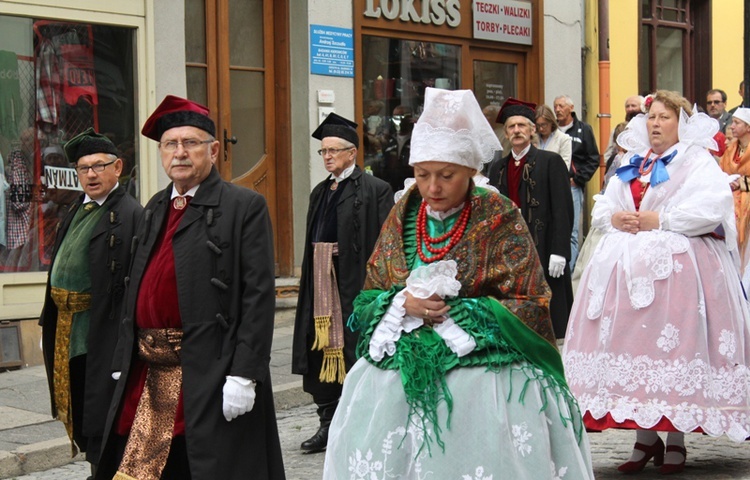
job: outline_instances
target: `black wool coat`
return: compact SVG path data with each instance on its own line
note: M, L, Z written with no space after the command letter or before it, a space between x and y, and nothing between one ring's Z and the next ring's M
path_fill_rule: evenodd
M570 269L568 263L571 255L570 239L574 216L572 199L566 166L559 154L538 149L532 145L526 157L526 162L518 193L521 203L519 207L528 226L544 270L546 279L552 291L550 313L557 338L563 338L573 300ZM504 195L508 197L507 168L508 162L512 161L512 153L503 158L498 151L487 169L489 181ZM555 278L549 277L549 260L551 253L566 258L566 265L562 277Z
M281 479L285 478L276 421L269 368L275 308L274 260L271 223L264 197L255 192L224 182L215 167L200 186L182 218L172 241L175 264L178 300L183 329L181 348L182 385L187 455L193 480ZM122 370L108 418L105 442L97 478L112 478L120 462L112 437L123 399L129 371L137 352L135 312L139 286L160 232L165 229L172 184L149 200L139 224L118 349L121 360L113 362L113 370ZM257 381L255 405L251 411L227 422L222 414L223 390L226 375L240 376Z
M579 187L584 188L586 184L591 178L599 166L600 161L599 153L592 127L579 119L573 111L573 123L570 129L565 132L572 138L572 151L571 166L569 172L570 177Z
M380 232L381 227L394 204L392 189L386 182L364 172L356 166L337 202L337 234L339 251L337 278L342 309L342 318L345 323L351 314L354 299L363 287L366 274L365 268ZM296 374L313 374L317 376L319 372L308 372L308 349L314 336L313 307L314 288L313 279L313 246L311 242L315 216L325 197L325 189L329 187L329 181L325 180L316 186L311 193L307 218L306 237L294 331L292 372ZM353 332L348 328L344 328L345 338L344 356L347 372L356 361L355 351L358 334Z
M84 399L81 433L86 437L103 437L107 413L115 386L110 370L118 334L120 316L125 288L124 280L130 264L131 244L138 219L143 209L136 199L130 195L120 186L111 192L102 206L105 210L93 231L89 243L78 247L88 252L91 283L91 305L85 371L71 370L70 376L84 376L83 392L74 392ZM51 283L48 275L44 304L39 323L42 327L42 345L49 386L52 414L56 416L56 406L53 391L54 351L57 326L58 310L51 296ZM82 207L83 195L71 208L58 226L50 267L51 272L56 260L57 254L77 210Z

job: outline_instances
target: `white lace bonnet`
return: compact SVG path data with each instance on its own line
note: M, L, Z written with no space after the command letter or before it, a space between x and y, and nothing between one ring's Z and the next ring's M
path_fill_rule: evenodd
M692 116L680 108L678 128L678 141L687 145L696 145L712 150L717 150L718 146L713 138L719 130L719 122L704 113L698 111L697 105L694 105ZM647 126L647 113L641 113L631 120L624 131L617 138L617 143L626 150L638 152L650 148L650 141ZM650 106L649 97L652 102L656 94L650 94L643 99L642 111L646 112Z
M411 142L410 165L428 161L438 161L461 165L481 171L482 164L491 161L496 150L502 150L501 145L484 115L472 91L468 90L448 90L426 87L424 110L413 130Z

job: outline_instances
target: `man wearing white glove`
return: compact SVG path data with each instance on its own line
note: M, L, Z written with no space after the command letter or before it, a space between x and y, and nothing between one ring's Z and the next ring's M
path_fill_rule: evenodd
M497 122L505 125L505 133L511 144L511 154L503 157L498 153L486 170L490 182L519 207L531 233L542 266L547 266L545 277L552 291L550 311L556 338L564 338L573 298L570 269L568 265L571 254L570 240L574 215L568 170L559 154L538 149L530 142L535 131L536 105L511 98L502 106Z
M204 105L169 95L143 125L142 135L158 143L162 164L172 183L149 201L137 229L118 345L119 361L112 363L115 373L121 370L107 424L104 447L97 478L140 479L244 480L250 478L281 480L285 477L273 399L269 362L275 309L275 290L272 230L266 203L263 196L223 181L215 166L220 150L215 125Z
M559 255L551 254L549 260L549 269L548 273L550 277L554 278L558 278L563 275L566 264L566 258Z
M255 388L256 382L242 377L234 376L226 376L226 381L223 388L223 415L228 422L252 410L255 400Z

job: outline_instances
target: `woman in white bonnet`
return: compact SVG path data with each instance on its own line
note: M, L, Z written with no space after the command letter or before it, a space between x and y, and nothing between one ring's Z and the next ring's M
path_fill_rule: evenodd
M356 301L348 326L360 332L359 360L346 376L341 403L331 424L324 473L326 479L355 478L492 478L536 479L559 478L593 479L588 443L579 412L567 388L549 317L550 292L525 221L510 200L475 184L471 179L500 146L471 91L426 89L425 108L413 131L410 162L415 171L416 185L408 188L388 217L367 267L367 281Z

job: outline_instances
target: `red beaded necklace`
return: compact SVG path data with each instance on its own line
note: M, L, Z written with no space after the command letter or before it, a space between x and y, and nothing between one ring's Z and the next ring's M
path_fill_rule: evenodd
M426 263L431 263L443 259L448 252L459 242L465 232L471 212L471 202L467 200L464 205L459 218L451 229L443 235L436 238L430 237L426 230L427 216L427 203L423 201L420 207L417 218L417 251L421 260ZM446 246L438 248L433 246L451 238ZM433 255L429 257L424 253L422 245L423 241L427 249Z
M645 170L644 167L648 162L650 156L653 151L650 148L644 159L639 167L639 171L640 177L649 174L652 170L657 160L653 160ZM658 158L662 155L656 157L658 161Z

